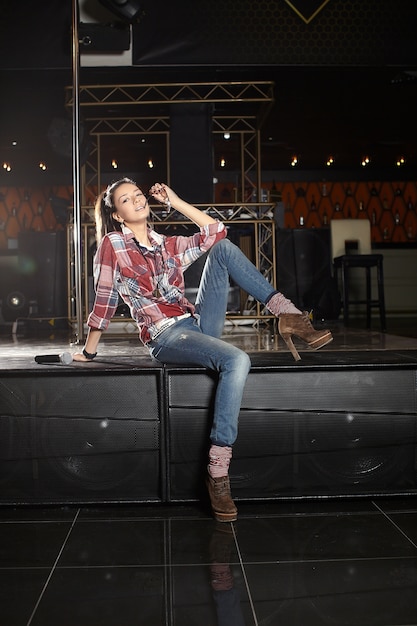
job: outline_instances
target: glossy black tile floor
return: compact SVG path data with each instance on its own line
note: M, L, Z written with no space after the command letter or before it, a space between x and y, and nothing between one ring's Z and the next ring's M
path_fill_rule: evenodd
M125 506L69 508L0 508L0 625L5 626L229 626L278 625L311 626L320 625L385 626L417 624L417 502L416 498L384 499L378 500L323 500L239 505L239 520L231 524L218 524L196 506Z

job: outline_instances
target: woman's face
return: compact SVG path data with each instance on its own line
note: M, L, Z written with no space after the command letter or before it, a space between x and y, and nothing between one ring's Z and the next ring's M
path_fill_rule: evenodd
M113 216L120 221L125 223L126 225L147 219L149 215L149 207L147 199L141 190L134 183L123 183L118 187L116 188L113 198L115 209Z

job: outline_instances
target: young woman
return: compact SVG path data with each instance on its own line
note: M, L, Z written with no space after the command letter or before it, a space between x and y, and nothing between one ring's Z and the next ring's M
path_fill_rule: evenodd
M98 198L95 209L98 247L94 260L96 299L88 320L89 331L83 351L74 355L74 361L89 361L94 359L102 332L106 329L118 306L120 296L129 307L132 317L137 323L141 341L149 348L151 356L163 363L196 364L218 371L218 377L208 457L207 485L214 516L219 521L234 521L237 517L237 510L231 496L228 470L237 433L238 419L243 391L250 368L250 357L241 350L220 339L224 325L229 291L229 277L279 318L278 330L297 361L300 357L292 342L292 335L300 336L312 349L318 349L333 340L329 330L314 330L307 315L299 310L270 284L240 250L227 239L225 225L181 199L171 188L161 183L153 184L148 194L159 202L175 209L198 226L200 230L191 236L163 236L151 229L148 223L149 209L147 197L134 181L124 178L112 184ZM209 250L201 280L195 306L185 299L184 269Z

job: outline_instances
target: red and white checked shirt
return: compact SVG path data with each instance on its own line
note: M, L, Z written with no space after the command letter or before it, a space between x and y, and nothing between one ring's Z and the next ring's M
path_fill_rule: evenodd
M222 221L203 227L192 236L166 236L149 229L149 238L154 250L138 245L131 230L123 226L123 233L117 232L108 233L101 241L94 258L93 266L96 295L94 306L88 318L88 326L93 329L106 330L117 309L119 302L119 295L129 307L132 317L138 325L141 340L146 344L150 339L148 328L167 318L194 312L194 307L185 297L184 270L207 251L218 241L226 237L227 232Z

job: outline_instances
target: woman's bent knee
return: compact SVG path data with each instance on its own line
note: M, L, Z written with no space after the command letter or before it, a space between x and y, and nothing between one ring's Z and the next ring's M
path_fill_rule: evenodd
M226 238L219 241L210 249L209 254L210 256L214 256L218 254L221 254L230 250L235 247L235 243L234 245L229 239Z
M244 372L249 373L251 367L251 363L250 358L247 353L239 349L237 354L235 358L236 362L236 368Z

